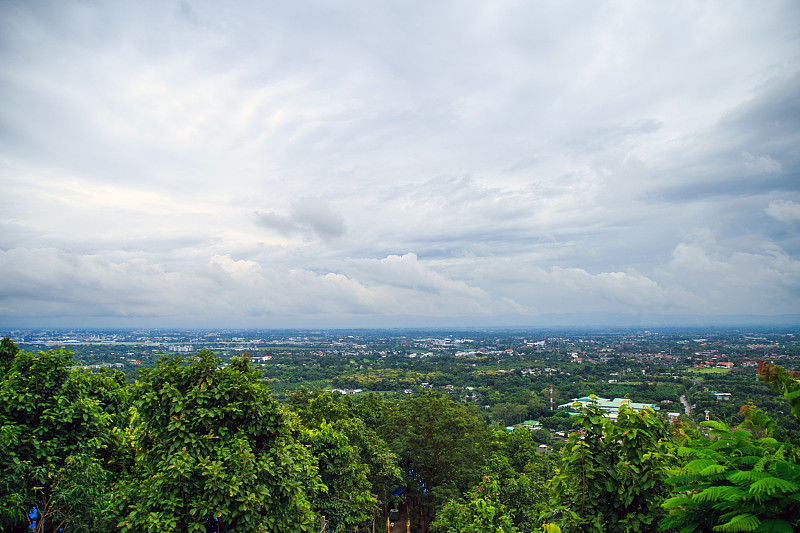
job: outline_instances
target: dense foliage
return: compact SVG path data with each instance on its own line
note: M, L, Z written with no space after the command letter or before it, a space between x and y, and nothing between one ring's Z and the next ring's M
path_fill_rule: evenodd
M457 497L479 481L486 458L485 454L489 436L489 429L473 411L449 399L427 393L409 399L397 406L387 417L388 429L387 436L392 447L397 452L401 469L407 473L406 482L409 496L419 511L419 525L422 532L427 531L436 509L450 498Z
M749 429L741 427L732 430L720 422L711 421L700 424L708 430L708 435L693 439L677 449L677 454L689 462L674 470L670 482L676 495L664 502L663 507L671 512L661 524L666 528L674 528L683 533L698 531L765 531L790 533L800 528L800 467L797 463L800 458L800 449L787 443L781 443L769 436L758 437Z
M120 528L157 533L204 531L209 528L243 532L266 531L275 532L310 529L312 518L307 495L316 493L317 471L306 448L296 439L289 421L259 381L259 374L252 369L246 356L234 359L228 367L220 367L220 361L209 352L201 352L189 362L179 357L163 359L154 370L143 372L134 387L131 428L132 445L136 453L132 471L120 486L116 503L121 515Z
M497 482L487 476L458 502L454 500L448 501L439 512L436 519L431 525L431 530L435 533L508 533L516 530L511 517L506 507L501 501L500 488Z
M578 376L523 374L516 370L469 370L468 365L430 359L412 369L357 369L340 376L341 384L382 386L408 376L442 386L479 378L482 384L477 392L416 391L408 394L363 394L358 397L315 389L297 389L279 404L246 354L225 362L206 350L189 357L162 357L129 385L120 372L77 370L70 351L24 352L7 338L0 341L0 530L13 532L210 531L318 531L323 519L327 532L383 529L388 510L397 507L403 532L407 520L414 532L453 533L471 532L526 533L537 531L588 532L687 531L794 531L800 529L800 449L795 428L751 405L733 411L736 402L723 406L707 389L714 376L691 380L653 375L650 382L599 383L591 380L595 367ZM637 400L687 395L689 401L704 402L727 418L696 424L688 416L670 425L660 413L621 408L614 421L593 404L574 416L547 407L548 383L555 382L555 401L592 392L637 393ZM758 372L773 391L771 401L800 416L800 380L777 365L762 364ZM760 400L767 387L742 373L721 378ZM534 415L541 425L518 425Z
M104 507L115 465L112 424L120 422L116 415L125 398L121 378L105 373L70 372L71 355L63 350L37 354L17 352L0 385L0 495L0 523L5 531L29 525L36 531L57 531L61 528L72 531L96 531L109 519Z
M652 531L659 520L660 504L669 492L665 483L668 467L672 461L669 443L669 430L665 421L650 410L636 411L624 405L619 409L617 421L613 423L595 403L586 407L575 419L582 431L572 433L566 446L560 471L552 481L554 510L547 514L565 530L604 533Z

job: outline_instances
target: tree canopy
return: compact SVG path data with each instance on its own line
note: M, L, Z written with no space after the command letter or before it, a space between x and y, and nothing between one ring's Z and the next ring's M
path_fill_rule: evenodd
M300 389L279 404L246 354L231 358L228 365L205 349L187 357L161 357L153 367L141 371L136 382L128 385L120 371L81 369L65 349L34 353L21 351L7 336L0 345L0 530L14 532L202 532L225 531L270 532L317 531L324 515L327 533L370 530L381 522L390 503L400 507L416 532L453 533L471 532L522 533L537 531L633 533L648 531L800 531L800 445L796 434L754 405L745 404L731 422L713 420L696 425L687 419L671 423L652 410L635 411L624 405L613 418L591 403L576 414L542 411L543 428L573 427L559 454L539 442L560 446L556 433L524 425L507 432L508 418L480 409L469 398L426 390L419 394L350 396L318 389ZM759 374L796 417L800 417L800 382L797 375L769 362L759 365ZM516 394L496 412L519 418L526 403L539 410L539 394Z
M229 366L222 367L220 359L203 350L192 358L164 357L153 370L144 370L133 390L132 445L136 453L132 474L121 484L117 503L121 516L120 528L136 531L191 533L217 525L224 531L269 532L310 530L312 518L308 495L318 490L317 470L306 447L298 442L295 430L252 368L246 355L232 360Z
M104 508L112 479L109 470L117 458L112 426L125 401L122 381L113 375L70 371L71 353L62 350L36 353L16 352L8 371L0 383L0 494L0 525L12 530L22 524L30 525L37 531L56 531L61 528L77 531L100 531L109 515Z

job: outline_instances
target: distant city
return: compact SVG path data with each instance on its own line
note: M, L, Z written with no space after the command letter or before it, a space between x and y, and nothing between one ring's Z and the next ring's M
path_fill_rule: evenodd
M280 365L284 359L303 355L317 359L329 357L355 359L368 367L385 358L403 358L410 361L431 358L453 358L468 361L477 357L501 361L560 359L565 362L591 365L624 359L645 369L649 366L731 369L753 367L762 359L777 362L789 369L797 367L800 360L800 330L765 328L751 331L734 329L686 329L668 328L648 330L623 329L552 330L496 329L446 330L407 329L385 330L252 330L248 329L194 330L175 329L95 330L20 329L1 332L11 337L23 350L33 351L64 347L73 352L76 363L90 368L113 367L131 373L143 365L151 365L162 355L188 355L200 350L210 350L227 362L231 356L247 352L253 362L263 366Z

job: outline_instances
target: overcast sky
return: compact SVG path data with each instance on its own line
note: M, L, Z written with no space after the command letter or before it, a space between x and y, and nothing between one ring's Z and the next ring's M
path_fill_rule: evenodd
M629 2L413 1L4 1L0 6L0 326L208 326L275 327L545 324L562 317L601 322L609 315L646 323L657 316L780 315L800 312L800 1Z

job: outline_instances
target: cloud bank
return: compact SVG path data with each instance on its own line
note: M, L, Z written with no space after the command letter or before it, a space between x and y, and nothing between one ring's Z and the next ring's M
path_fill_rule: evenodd
M0 326L162 326L316 327L321 325L540 324L550 315L644 316L787 315L800 311L800 37L792 21L800 19L797 2L629 4L412 3L220 3L188 0L179 2L7 2L0 27L0 183L3 193L0 229Z

